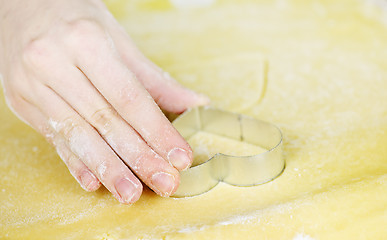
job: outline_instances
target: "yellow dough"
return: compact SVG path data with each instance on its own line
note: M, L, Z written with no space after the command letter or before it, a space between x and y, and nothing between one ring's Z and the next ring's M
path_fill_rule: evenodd
M236 156L250 156L259 154L265 152L267 150L255 145L244 142L238 141L233 139L218 135L206 132L200 131L189 138L187 142L189 143L193 151L194 159L193 166L197 165L206 161L217 153L222 153L227 155Z
M247 109L260 102L265 95L267 80L267 66L266 59L258 52L252 52L250 53L239 53L235 55L216 57L208 59L204 58L196 61L187 61L187 63L180 63L174 64L168 67L168 71L177 79L184 83L188 87L199 91L211 97L211 99L216 107L233 111L242 111ZM207 84L202 84L198 90L198 82L204 82ZM208 79L221 79L221 83L218 81L213 81Z
M210 96L216 106L246 114L279 125L284 135L284 155L286 159L286 169L280 177L271 182L256 187L235 187L221 183L209 192L196 197L179 199L159 197L147 189L137 204L129 206L120 204L103 188L92 194L83 191L56 154L43 138L16 118L7 108L1 94L0 110L0 239L247 239L385 239L387 233L387 10L383 10L383 1L329 0L219 0L209 7L190 9L176 9L166 0L106 0L107 4L144 53L183 84ZM260 85L265 75L265 64L267 68L267 86Z

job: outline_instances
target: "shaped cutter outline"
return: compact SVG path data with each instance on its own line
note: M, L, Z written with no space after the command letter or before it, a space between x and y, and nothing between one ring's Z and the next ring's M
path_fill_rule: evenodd
M206 106L189 109L172 122L175 127L186 140L199 131L203 131L245 142L262 147L268 150L260 154L249 156L233 156L220 153L216 154L206 161L196 165L193 163L192 167L181 173L180 184L177 190L171 197L190 197L204 193L212 189L220 182L224 182L231 185L238 186L254 186L266 183L278 177L285 170L285 162L282 151L282 134L279 128L272 124L243 115L229 112Z

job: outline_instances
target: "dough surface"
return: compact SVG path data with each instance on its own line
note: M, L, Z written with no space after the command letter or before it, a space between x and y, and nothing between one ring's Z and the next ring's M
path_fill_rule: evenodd
M138 203L128 206L120 204L103 188L92 194L83 191L54 151L44 139L16 118L7 108L0 93L0 239L383 239L387 234L387 66L387 13L371 4L352 0L284 0L242 1L218 0L214 5L199 9L174 9L167 0L106 0L107 4L145 54L183 84L211 97L215 106L249 115L275 124L280 127L284 135L284 152L287 166L284 173L274 181L255 187L244 188L221 184L206 194L186 199L160 198L147 189ZM263 62L267 62L267 86L262 86L265 68ZM266 92L261 100L258 93Z

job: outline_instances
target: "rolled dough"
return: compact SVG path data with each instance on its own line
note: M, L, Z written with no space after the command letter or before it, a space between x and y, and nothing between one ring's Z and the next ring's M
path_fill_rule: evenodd
M284 0L242 1L220 0L207 8L179 10L173 8L167 0L106 0L109 6L145 54L184 84L212 97L215 105L268 121L280 126L284 134L284 151L287 163L286 171L276 180L260 186L244 188L220 184L208 193L196 197L184 199L160 198L147 189L138 203L128 206L120 204L104 189L91 193L84 192L49 145L36 133L14 117L5 105L4 100L0 101L0 239L383 239L387 234L387 69L387 29L383 19L387 15L373 5L351 0ZM245 55L264 56L268 63L268 82L265 96L259 104L252 102L245 106L245 99L255 99L254 88L261 75L260 67L253 68L253 63L246 60ZM221 58L236 75L224 82L222 64L217 64ZM251 86L244 93L241 87ZM237 102L244 106L238 110ZM244 73L239 77L238 68Z
M213 156L218 153L222 153L227 155L236 156L250 156L259 154L267 151L267 150L258 146L244 142L239 141L229 138L215 134L201 131L199 131L189 138L188 142L193 150L194 160L193 166L197 165L206 161Z

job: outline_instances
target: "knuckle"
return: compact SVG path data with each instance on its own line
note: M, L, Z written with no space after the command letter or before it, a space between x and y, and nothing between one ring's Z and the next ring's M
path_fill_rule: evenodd
M91 123L98 131L101 134L105 136L105 135L109 134L112 130L112 126L113 126L112 122L117 116L117 114L112 108L108 107L109 108L104 108L96 111L90 116Z
M79 45L83 48L86 49L90 48L91 44L95 42L98 38L98 36L102 36L104 35L104 31L101 25L95 21L88 19L78 19L69 23L69 30L68 39L69 37L71 43L75 45Z
M56 122L52 120L49 122L51 126L55 131L61 135L66 139L72 139L80 131L81 127L81 125L72 119L70 118L60 122Z
M65 126L59 131L64 137L69 139L73 137L71 136L74 136L76 132L79 127L80 126L72 122L71 124L65 124Z
M78 33L92 33L101 30L100 24L93 20L85 18L79 18L81 19L77 19L71 22L70 21L70 25L75 32Z
M51 130L48 126L44 125L45 126L40 126L37 128L38 132L40 132L47 142L56 147L56 150L60 158L65 162L64 153L56 138L56 134L52 131Z
M97 165L96 170L95 168L96 175L100 180L105 182L109 180L111 178L113 178L113 175L109 173L114 172L113 169L112 171L113 166L110 161L103 161Z
M50 55L51 53L50 49L51 49L49 41L44 40L40 39L30 41L23 50L22 58L23 58L24 63L34 66L46 66L50 61L47 60L51 57Z
M120 90L117 100L119 106L126 106L128 103L134 105L131 107L134 107L138 104L135 104L141 101L140 97L141 99L140 91L138 91L138 89L131 87L127 86L129 87L124 87L124 88Z

